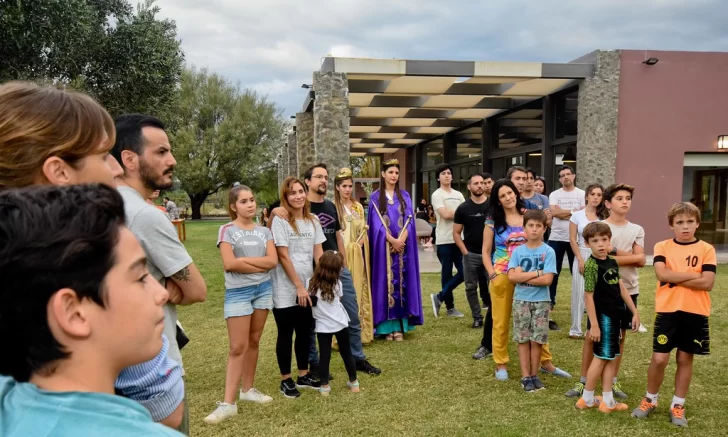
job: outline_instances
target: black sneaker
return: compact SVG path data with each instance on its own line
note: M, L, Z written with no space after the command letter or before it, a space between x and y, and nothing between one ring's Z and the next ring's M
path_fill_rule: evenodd
M524 377L526 378L522 378L521 383L523 389L527 392L533 392L536 390L531 378L532 377Z
M546 388L545 386L538 376L533 376L532 378L531 376L531 381L534 386L534 388L536 391L545 389Z
M382 370L374 366L365 359L361 361L356 362L356 370L362 372L366 373L370 375L380 375Z
M549 320L549 329L553 331L560 331L561 329L555 321L551 320Z
M300 393L297 389L295 384L292 378L288 378L288 379L281 381L280 390L283 395L288 398L296 398L300 397Z
M320 388L320 384L319 380L314 378L310 373L305 374L307 375L297 377L296 386L298 388L305 388L318 390Z
M493 354L491 350L481 345L472 356L474 360L481 360Z
M471 327L475 329L476 328L480 328L483 326L483 322L484 323L482 318L475 318L473 321L472 325Z

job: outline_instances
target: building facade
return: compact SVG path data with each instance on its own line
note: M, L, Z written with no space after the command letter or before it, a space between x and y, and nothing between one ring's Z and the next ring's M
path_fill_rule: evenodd
M728 149L719 149L719 136L728 134L728 83L725 79L728 53L617 50L593 52L568 63L466 62L325 58L296 120L296 127L279 157L279 175L298 174L315 162L324 161L332 168L348 167L350 156L379 155L385 159L396 156L401 164L401 188L410 191L415 202L428 197L438 187L433 168L444 161L453 165L454 187L465 193L468 175L485 171L500 179L511 165L521 165L532 168L546 179L547 192L558 188L558 168L565 163L576 169L577 185L627 183L636 187L630 220L646 228L646 251L651 254L654 243L671 235L665 216L671 204L682 200L695 202L703 213L699 237L727 250Z

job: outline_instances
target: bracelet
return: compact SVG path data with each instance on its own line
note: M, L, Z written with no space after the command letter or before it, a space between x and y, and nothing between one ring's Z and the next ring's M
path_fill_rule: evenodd
M539 270L536 271L537 275L537 277L538 279L541 275Z

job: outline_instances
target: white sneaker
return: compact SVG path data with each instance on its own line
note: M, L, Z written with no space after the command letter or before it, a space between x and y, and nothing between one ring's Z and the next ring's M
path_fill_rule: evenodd
M256 389L252 388L247 392L243 392L241 389L240 392L239 399L242 401L249 401L259 403L265 403L272 402L273 398L267 395L263 394Z
M643 325L641 323L638 329L638 332L643 333L647 333L648 331L646 327Z
M229 404L222 402L217 402L217 408L209 415L203 420L205 423L213 425L218 424L225 420L238 414L237 408L237 404Z

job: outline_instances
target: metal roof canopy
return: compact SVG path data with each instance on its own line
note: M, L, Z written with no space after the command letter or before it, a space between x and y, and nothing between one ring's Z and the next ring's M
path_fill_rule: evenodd
M346 73L348 78L350 109L350 142L352 151L358 155L392 153L403 147L419 143L505 111L511 111L504 126L511 133L539 136L541 128L541 111L532 109L513 110L548 95L577 84L585 78L594 76L595 63L484 62L462 61L435 61L325 57L322 62L320 71ZM310 90L304 103L303 112L311 110L316 90ZM476 132L471 140L481 141Z

